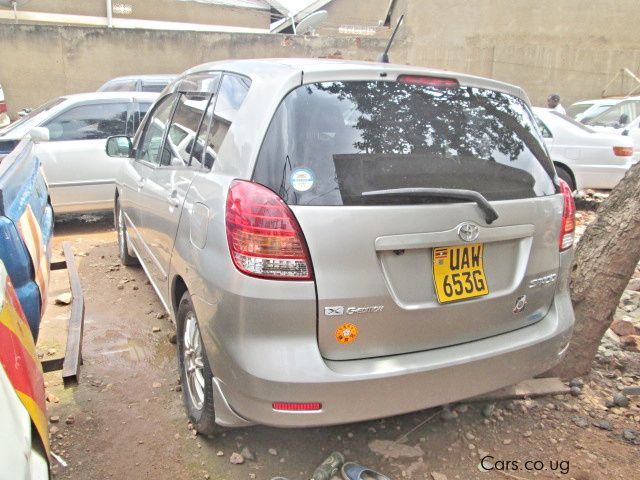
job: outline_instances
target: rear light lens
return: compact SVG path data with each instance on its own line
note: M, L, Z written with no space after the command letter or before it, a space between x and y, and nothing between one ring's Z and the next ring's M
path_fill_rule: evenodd
M405 75L400 75L397 79L398 82L412 84L422 85L442 88L455 87L459 87L459 83L456 79L450 78L433 77L427 76Z
M272 405L273 410L286 411L319 411L322 407L321 403L295 403L277 402L273 402Z
M226 205L226 230L229 247L233 262L238 270L248 275L256 277L283 280L313 280L312 266L304 236L292 211L279 196L267 188L257 183L235 180L229 190Z
M614 154L617 156L633 156L634 150L633 152L633 147L613 147Z
M564 199L564 203L562 220L560 232L559 247L560 251L566 250L572 247L574 243L575 221L575 215L576 209L571 189L567 183L560 179L560 190Z
M6 102L2 101L0 101L0 113L6 113L7 111L7 106Z

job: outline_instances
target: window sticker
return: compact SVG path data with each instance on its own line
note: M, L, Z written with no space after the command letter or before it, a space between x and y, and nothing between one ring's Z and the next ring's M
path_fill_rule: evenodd
M304 168L299 168L292 171L290 178L290 182L292 186L296 191L301 192L305 192L309 190L313 187L315 180L314 174L310 169Z

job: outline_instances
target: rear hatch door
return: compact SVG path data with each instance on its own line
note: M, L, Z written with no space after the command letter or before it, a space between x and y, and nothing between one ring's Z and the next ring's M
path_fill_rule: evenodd
M553 169L530 111L523 101L506 93L472 87L417 84L413 81L355 81L315 83L297 88L286 97L272 121L256 165L254 180L271 188L291 206L306 237L314 269L318 299L318 344L324 358L335 360L355 359L413 352L467 342L520 328L541 319L549 309L555 289L554 282L559 263L558 238L563 203L552 180Z

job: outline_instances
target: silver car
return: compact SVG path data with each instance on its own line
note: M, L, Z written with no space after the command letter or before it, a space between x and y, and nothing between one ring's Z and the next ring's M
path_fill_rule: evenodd
M568 187L557 178L523 90L487 79L408 66L354 62L287 59L227 61L198 66L180 76L154 105L134 138L114 137L106 142L109 155L127 157L114 194L121 262L129 266L139 261L177 326L180 368L187 414L198 430L209 434L219 426L235 427L256 423L282 427L303 427L353 422L415 411L481 394L543 373L559 362L571 337L574 318L568 290L568 270L571 265L575 209Z

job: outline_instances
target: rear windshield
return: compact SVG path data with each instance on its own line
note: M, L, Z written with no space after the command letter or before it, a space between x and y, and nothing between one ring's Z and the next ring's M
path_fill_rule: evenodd
M289 93L278 108L267 131L255 168L254 180L272 189L290 205L348 205L412 203L433 203L443 199L399 195L363 196L364 192L405 188L443 188L475 190L490 200L531 198L555 193L553 169L530 111L520 99L500 92L470 87L446 88L387 81L322 82L301 86Z

